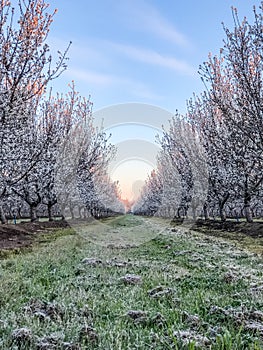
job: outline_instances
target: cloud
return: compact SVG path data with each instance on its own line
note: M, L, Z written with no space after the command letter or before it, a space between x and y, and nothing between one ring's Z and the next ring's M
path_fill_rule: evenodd
M115 77L110 75L88 70L86 69L70 68L63 74L66 74L70 76L72 80L77 80L84 81L88 84L99 86L103 86L105 87L115 83Z
M129 80L127 79L125 83L127 90L129 90L133 97L144 99L151 101L159 101L165 98L164 97L152 91L152 89L145 84L141 83L141 82Z
M126 44L121 44L101 39L89 40L89 47L83 47L79 44L72 45L72 53L73 53L71 61L77 60L79 62L84 61L95 67L101 66L107 69L117 68L118 64L116 66L116 57L114 57L114 50L131 59L148 64L162 67L190 76L194 75L197 71L189 64L183 60L179 60L174 57L161 54L154 50L144 48ZM98 73L90 73L90 77L86 76L85 79L96 84L107 84L108 81L117 78L106 74L102 76ZM105 55L105 48L109 48L111 50L107 50L107 55ZM79 79L83 78L80 74Z
M100 72L84 69L72 68L67 70L64 74L70 77L71 80L81 81L93 87L102 88L107 88L111 87L122 91L124 90L134 97L138 98L142 98L150 100L161 100L163 97L152 91L150 87L143 83L139 81L133 80L129 78L117 76L117 75L101 73Z
M190 42L186 36L175 28L176 27L160 13L157 8L144 1L133 0L129 0L124 3L124 11L128 13L130 18L132 18L134 28L149 32L160 38L170 42L177 45L184 47L188 47L192 46Z
M135 60L143 62L148 64L160 66L183 74L191 76L196 74L196 69L190 65L186 62L175 58L170 56L163 55L153 50L144 49L140 47L136 47L134 46L121 44L111 43L111 46L123 54Z

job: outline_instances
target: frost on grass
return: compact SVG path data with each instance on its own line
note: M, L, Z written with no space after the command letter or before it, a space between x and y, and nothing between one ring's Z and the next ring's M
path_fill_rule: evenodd
M246 322L244 326L244 329L249 331L253 333L260 334L262 337L263 335L263 323L252 321L250 322Z
M37 345L37 349L40 350L50 349L54 349L61 345L62 341L63 343L64 336L63 334L57 333L52 333L52 334L44 336L44 337L38 339Z
M211 343L211 341L205 336L197 333L191 330L182 330L174 332L174 335L177 339L179 341L185 346L189 345L192 343L194 343L196 347L207 348Z
M93 258L84 258L82 261L83 264L89 265L95 267L99 265L103 265L103 263L101 259Z
M36 346L37 350L50 350L54 349L73 350L79 350L81 349L79 345L73 342L67 342L63 341L64 337L64 334L60 333L53 333L51 334L38 339Z
M94 315L93 310L88 306L90 305L86 304L85 305L84 304L80 310L76 310L76 314L79 314L77 315L85 318L91 321L93 320Z
M141 324L145 326L146 325L150 327L156 326L160 328L166 327L167 323L167 322L164 316L159 312L152 314L148 312L140 310L129 310L126 314L126 316L130 319L136 324Z
M256 333L261 335L262 337L263 335L263 312L259 310L257 310L250 312L247 317L249 319L247 320L246 320L244 325L244 329L253 332L251 333Z
M110 260L103 261L102 259L96 258L85 258L80 262L83 264L88 266L97 267L123 267L132 266L132 263L125 261L119 261L115 258Z
M203 256L201 254L197 253L194 253L190 255L190 261L193 263L199 262L203 260Z
M158 298L168 296L172 294L173 293L173 289L172 288L168 288L163 286L158 286L148 291L148 295L152 298Z
M93 327L86 325L82 327L79 333L79 341L86 344L91 343L97 343L99 338L97 333L95 329Z
M260 298L263 294L262 265L259 258L247 257L235 247L227 243L203 241L203 236L199 238L181 234L179 239L176 234L173 239L161 239L152 247L150 243L135 250L97 250L89 247L81 250L82 258L77 257L71 266L75 272L74 279L58 281L67 285L63 289L59 284L60 298L66 303L46 302L44 298L30 300L25 307L26 325L30 322L39 329L39 333L35 334L29 345L23 346L29 349L77 349L114 348L115 340L109 337L107 333L116 332L116 338L133 330L143 332L142 341L148 342L152 331L155 335L156 348L173 349L199 348L204 349L216 346L217 339L224 336L227 327L233 340L236 333L242 328L241 339L249 338L248 343L263 335L263 313L260 309L261 302ZM65 337L57 340L45 334L62 328L66 330ZM123 348L134 348L133 337L123 340ZM125 321L114 324L112 316L115 320L117 314ZM10 337L8 329L2 331ZM105 320L105 313L111 317ZM199 290L203 300L199 300ZM222 282L222 288L216 288ZM5 343L10 344L9 337ZM123 304L128 306L123 310ZM18 344L11 343L18 348Z
M35 348L38 350L47 350L58 349L77 350L81 348L76 343L72 342L65 342L64 339L65 335L62 333L52 333L43 337L35 337L30 329L26 327L22 327L24 328L19 328L14 330L11 335L12 339L12 343L18 347L18 349L28 349Z
M158 312L150 318L149 323L150 325L154 325L158 327L164 327L167 323L167 322L164 316L159 312Z
M68 342L63 342L62 349L65 350L81 350L81 348L79 344Z
M221 265L223 269L227 270L224 277L225 282L228 283L234 282L239 280L248 281L252 287L257 285L261 283L259 279L261 274L259 267L255 268L239 265L235 263L227 261L227 264L226 262Z
M106 263L108 266L117 267L124 267L131 266L132 264L128 262L124 261L120 261L110 260L111 261L107 261Z
M258 284L254 283L256 284L252 284L250 290L251 294L258 295L260 294L261 296L263 293L263 284L261 285L262 284Z
M132 274L127 274L119 279L121 280L121 281L126 284L133 285L137 285L142 283L142 279L141 276Z
M180 250L182 251L178 250L180 251L175 251L172 253L176 256L191 255L189 254L194 253L190 250Z
M208 331L209 335L211 338L215 338L223 333L223 327L219 326L209 326Z
M193 327L197 327L201 325L202 323L202 321L198 315L194 315L190 314L185 311L184 311L182 315L183 316L183 320L190 326Z
M63 319L64 313L64 312L63 308L59 305L55 303L52 303L33 299L29 301L29 302L24 308L25 312L38 318L41 320L51 319L54 320L59 320Z
M145 322L147 318L147 313L145 311L139 310L129 310L126 315L136 323L138 323Z
M7 325L6 321L5 321L1 319L0 320L0 330L2 330L6 328L7 326Z
M233 271L229 271L225 273L223 277L223 278L225 282L230 284L236 282L240 279L240 276L239 276L235 273Z
M23 328L20 328L13 330L12 335L12 342L18 346L21 347L28 345L33 342L33 336L32 332L29 328L25 327L21 327Z
M254 310L256 311L252 311L250 314L250 318L257 320L263 321L263 312L259 310Z
M240 327L240 326L244 327L245 330L250 331L253 333L258 333L262 335L263 335L263 312L260 310L248 310L245 308L226 308L215 306L213 306L210 311L210 314L212 314L216 316L220 319L224 318L228 318L232 320L236 325Z

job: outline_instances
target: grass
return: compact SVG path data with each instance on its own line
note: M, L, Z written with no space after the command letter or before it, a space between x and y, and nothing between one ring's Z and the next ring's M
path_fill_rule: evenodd
M107 218L102 220L103 223L107 224L112 227L116 228L121 227L130 227L139 226L143 224L144 222L145 221L133 215L126 215L124 216L113 218Z
M262 257L251 251L246 251L232 242L177 228L176 233L163 221L126 216L104 220L103 233L118 230L124 235L126 230L146 236L148 232L156 231L155 236L139 245L130 246L116 245L98 245L82 235L74 234L72 230L56 231L56 240L52 240L52 234L47 240L48 244L37 245L29 253L11 256L1 261L0 270L1 281L0 292L0 349L122 349L217 349L223 350L262 349L263 325L263 292ZM98 226L90 225L94 230L99 232Z

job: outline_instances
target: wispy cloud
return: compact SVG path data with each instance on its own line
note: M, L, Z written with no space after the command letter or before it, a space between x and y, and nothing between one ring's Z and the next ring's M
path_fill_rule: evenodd
M126 56L126 58L152 65L163 67L180 73L186 75L193 76L197 70L184 60L175 59L175 57L162 54L157 51L127 44L121 44L114 42L101 39L91 40L90 39L88 48L84 48L79 44L73 44L71 50L73 54L72 56L72 60L84 61L88 62L95 67L99 66L108 69L117 68L116 62L120 59L123 64L123 58L116 57L115 52ZM87 74L86 79L99 84L106 84L113 79L109 74L103 74L103 76L99 73L90 74L92 75ZM105 50L107 51L107 55L105 55ZM81 79L84 77L80 76L78 77Z
M135 98L145 99L149 101L159 101L163 99L164 98L162 95L158 94L151 89L150 87L143 83L138 81L129 80L127 79L125 83L127 89L132 97Z
M166 18L160 13L157 8L145 1L141 0L129 0L125 2L122 2L122 6L129 14L129 18L132 18L133 25L137 30L141 30L149 32L160 38L170 42L177 45L184 47L188 47L192 46L189 39L182 33Z
M128 45L112 43L110 45L121 53L127 56L132 59L143 62L148 64L160 66L165 68L170 69L183 74L191 76L195 74L196 70L189 64L185 61L177 59L173 57L161 54L153 50L150 50L139 47Z
M104 87L111 85L117 82L115 76L108 74L106 74L89 70L88 69L70 68L63 74L66 74L72 78L70 79L76 80L83 81L88 84Z
M149 100L161 100L163 97L153 91L150 87L143 83L139 81L131 79L127 77L121 77L116 75L106 74L90 70L76 68L72 68L63 73L69 76L71 80L81 81L88 85L98 88L112 88L118 91L124 91L134 98L141 98Z

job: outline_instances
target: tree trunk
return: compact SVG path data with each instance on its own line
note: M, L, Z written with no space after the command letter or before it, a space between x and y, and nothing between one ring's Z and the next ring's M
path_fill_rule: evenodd
M65 205L62 205L61 208L61 215L63 222L65 219Z
M180 209L182 208L178 207L177 212L177 217L180 218L181 218L180 213Z
M205 220L209 220L209 216L207 203L204 203L203 208L204 218Z
M192 207L192 211L193 221L196 221L196 207L194 204Z
M183 208L184 218L188 218L188 214L189 206L187 205L186 204Z
M222 200L219 201L219 213L221 221L226 221L226 213L224 208L227 201L229 197L229 193L227 193Z
M20 218L22 217L21 210L23 209L20 207L18 207L18 212L17 217Z
M32 205L30 207L30 216L31 222L34 222L38 220L37 213L37 207Z
M48 213L48 217L50 222L53 221L52 214L52 204L49 202L47 205Z
M7 224L7 220L3 209L2 205L0 205L0 219L2 224Z
M225 207L220 205L219 209L219 213L221 221L224 222L226 221L226 213L224 209L224 208Z
M251 207L251 195L247 192L245 192L244 201L244 209L246 220L247 222L252 223L253 221L253 219Z
M75 219L74 212L74 206L72 205L70 205L70 207L71 219Z

